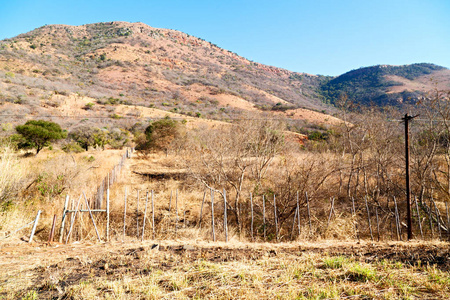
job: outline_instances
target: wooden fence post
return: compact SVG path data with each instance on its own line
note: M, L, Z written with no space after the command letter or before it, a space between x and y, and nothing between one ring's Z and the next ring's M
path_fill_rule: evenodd
M176 214L175 227L175 235L177 236L178 219L178 188L176 191L176 197L175 210Z
M380 241L380 234L379 221L378 210L376 205L375 208L376 217L377 225L377 241Z
M73 226L75 222L76 217L80 203L81 199L82 196L80 194L80 196L77 203L75 211L73 214L71 219L71 223L68 234L67 233L65 244L67 244L69 239L72 232Z
M52 224L51 231L49 235L48 243L51 244L49 243L53 242L54 234L55 230L56 222L57 217L55 213L54 216Z
M439 209L438 209L436 204L432 197L431 196L431 200L434 206L435 210L436 217L436 221L438 229L439 237L440 239L442 236L441 229L440 218L440 214Z
M367 211L368 221L369 228L371 237L372 242L374 240L373 235L371 223L370 212L367 199L367 196L363 197L365 198L365 203Z
M215 243L216 239L215 233L214 218L214 192L211 188L211 216L212 228L212 232L213 240Z
M203 209L206 196L206 191L205 189L202 202L201 207L199 219L199 229L201 229L201 225L203 213Z
M63 239L63 238L65 223L67 212L66 212L68 207L69 201L69 195L66 195L63 212L62 217L61 225L60 229L59 242L62 243Z
M83 194L87 208L89 213L96 232L97 238L98 236L98 241L101 242L101 241L97 227L91 210L87 199L85 194L83 191Z
M355 235L359 242L358 224L357 223L356 215L356 211L354 197L352 197L352 218L354 218L355 231Z
M156 236L155 233L155 222L154 205L154 192L152 189L151 193L152 209L152 239L154 240Z
M305 194L307 205L307 209L309 225L309 235L312 236L312 228L311 219L310 208L308 196L307 192L305 192Z
M429 211L428 209L429 221L431 233L431 237L433 240L434 236L433 224L432 217L432 207L430 202Z
M264 241L266 241L266 225L265 210L265 195L263 195L263 227Z
M186 202L184 197L183 200L183 228L186 228Z
M106 212L107 216L106 231L106 240L109 241L110 239L110 190L108 186L106 193Z
M293 239L294 229L295 227L295 223L297 215L297 209L295 209L295 211L292 223L291 233L290 237L292 241Z
M147 214L148 198L148 190L146 193L146 199L144 213L143 227L142 230L141 241L144 241L145 227L146 218Z
M254 240L254 216L253 205L252 194L250 191L250 197L251 213L251 238L253 242Z
M395 211L396 228L397 234L397 239L400 240L401 240L401 231L400 227L399 216L397 204L395 196L392 198L394 199Z
M331 206L329 216L327 222L327 226L326 228L328 229L331 218L334 211L334 203L335 199L336 198L332 197Z
M224 188L223 192L224 202L224 227L225 237L225 241L228 242L228 234L227 217L227 204L226 191Z
M275 228L276 238L277 242L279 241L278 228L277 211L276 204L276 200L275 193L273 199L274 210L274 214Z
M448 202L445 202L446 209L447 223L447 231L450 237L450 218L449 213Z
M169 218L170 216L171 209L171 205L173 194L173 190L171 190L169 201Z
M421 221L419 209L418 204L417 198L416 196L414 197L415 201L416 211L417 213L418 223L420 231L421 236L422 240L424 238L423 233L423 231Z
M137 199L136 216L136 222L137 228L136 226L137 230L136 232L137 234L137 238L139 238L139 230L140 232L139 227L139 190L137 190Z
M125 186L124 203L124 208L123 225L123 243L125 240L126 223L126 221L127 199L127 189Z
M300 238L301 232L301 225L300 214L299 197L299 192L297 191L296 206L298 221L298 234Z
M29 243L32 243L34 235L36 230L40 215L42 211L40 209L37 213L32 229L29 240Z

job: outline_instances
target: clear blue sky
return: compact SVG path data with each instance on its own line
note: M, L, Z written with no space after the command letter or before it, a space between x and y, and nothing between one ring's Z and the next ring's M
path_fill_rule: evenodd
M204 39L254 61L295 71L327 75L338 75L355 68L379 64L407 64L419 62L430 62L450 68L450 0L277 0L206 1L172 0L110 1L80 0L76 1L34 0L0 0L0 39L9 38L47 24L60 24L79 25L98 22L115 21L143 22L153 27L175 29Z

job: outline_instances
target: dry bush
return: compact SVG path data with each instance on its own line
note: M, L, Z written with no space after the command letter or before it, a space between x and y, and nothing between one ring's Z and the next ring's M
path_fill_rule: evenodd
M23 173L21 168L20 168L18 160L11 146L9 145L0 145L0 205L4 205L12 201L13 201L19 190L19 186L22 179Z

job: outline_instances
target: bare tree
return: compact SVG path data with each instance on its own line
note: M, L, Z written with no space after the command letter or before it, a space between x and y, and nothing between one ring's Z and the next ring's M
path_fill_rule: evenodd
M281 150L285 142L283 128L280 122L276 122L260 120L244 120L234 124L210 129L202 128L192 132L184 157L186 165L190 171L191 175L207 187L215 190L223 196L222 190L228 188L233 189L234 202L230 206L230 210L234 214L240 233L241 227L241 216L240 205L244 185L251 186L254 181L256 185L260 185L273 159Z

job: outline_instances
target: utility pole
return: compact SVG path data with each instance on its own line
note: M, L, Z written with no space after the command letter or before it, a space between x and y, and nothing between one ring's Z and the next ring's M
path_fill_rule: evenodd
M411 214L410 193L410 177L409 160L410 162L409 155L409 149L410 151L409 142L409 121L418 116L418 115L414 116L410 116L406 113L405 115L402 119L405 125L405 152L406 174L406 191L407 213L407 236L408 240L412 240L412 223Z

